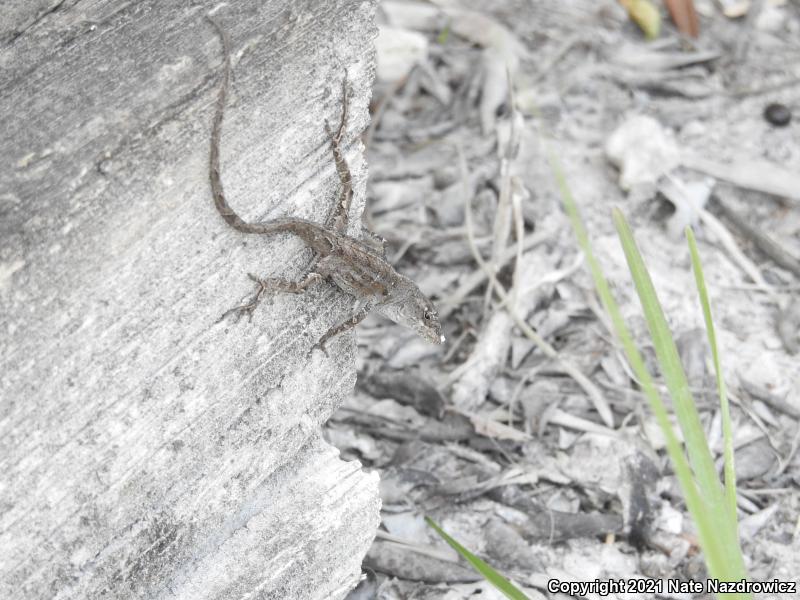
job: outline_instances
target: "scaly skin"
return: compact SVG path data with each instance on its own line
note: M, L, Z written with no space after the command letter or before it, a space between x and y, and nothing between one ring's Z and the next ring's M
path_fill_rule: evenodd
M217 30L222 41L224 57L224 68L212 128L209 172L213 198L218 211L228 224L239 231L250 234L271 234L287 232L298 236L316 253L311 268L301 281L277 279L261 279L251 275L260 287L251 301L228 312L251 314L265 293L270 290L299 293L315 281L325 279L357 300L358 308L353 317L330 329L313 348L325 349L325 343L333 337L354 327L373 309L397 323L411 329L430 342L440 344L445 341L434 305L410 279L396 272L392 265L372 248L361 241L346 234L348 214L352 198L351 175L340 146L347 116L347 85L343 86L343 113L337 132L333 135L326 124L336 167L342 186L336 205L325 227L304 219L287 217L264 222L250 223L243 220L230 206L225 198L220 172L219 149L224 109L231 68L228 35L215 20L207 17Z

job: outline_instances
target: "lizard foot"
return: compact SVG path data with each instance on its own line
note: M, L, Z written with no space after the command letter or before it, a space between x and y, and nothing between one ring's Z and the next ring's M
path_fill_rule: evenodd
M257 290L250 300L246 303L228 310L220 318L218 322L222 320L230 314L236 314L238 319L245 312L251 320L254 311L268 290L296 294L302 293L308 286L315 282L323 279L322 275L315 272L310 272L300 281L292 281L272 278L268 279L261 278L249 272L247 276L257 284Z
M256 282L258 287L255 293L249 301L242 305L230 309L224 312L219 321L225 319L228 315L232 314L236 315L236 320L240 319L243 314L247 314L249 320L252 320L252 316L255 309L257 307L268 288L269 281L261 279L251 273L248 273L249 278Z
M324 354L326 358L330 358L325 344L325 340L321 339L321 340L314 344L310 349L307 354L307 358L310 358L313 354L315 350L319 350Z

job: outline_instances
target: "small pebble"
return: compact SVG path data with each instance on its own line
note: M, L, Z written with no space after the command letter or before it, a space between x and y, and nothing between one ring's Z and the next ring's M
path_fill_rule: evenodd
M782 127L788 125L791 119L791 110L786 106L779 103L772 103L765 107L763 115L765 119L774 126Z

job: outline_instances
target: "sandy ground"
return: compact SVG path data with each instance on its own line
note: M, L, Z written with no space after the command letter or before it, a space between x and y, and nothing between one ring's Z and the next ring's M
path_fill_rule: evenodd
M630 222L668 318L717 464L721 467L721 420L713 371L683 228L693 226L705 270L732 405L741 542L751 580L798 581L800 483L800 362L798 356L800 262L800 6L797 2L757 2L747 17L728 19L714 3L697 1L701 31L697 40L683 38L665 16L660 37L648 42L615 1L504 1L430 5L384 2L372 127L365 135L370 173L367 225L387 240L387 256L437 302L449 342L434 347L387 323L371 317L359 330L360 370L357 391L330 423L326 435L343 453L381 475L382 528L364 564L368 577L351 598L501 598L463 563L422 520L428 514L458 540L514 580L531 597L564 597L547 592L548 580L583 581L633 578L703 580L707 574L692 524L651 411L613 335L566 216L547 154L556 155L585 221L595 251L630 328L658 382L663 380L611 218L611 209L618 206ZM494 272L509 301L487 286L487 272ZM780 102L793 115L787 125L779 107L765 119L765 107ZM551 350L531 341L521 324L537 333ZM617 598L653 598L651 593L629 593Z

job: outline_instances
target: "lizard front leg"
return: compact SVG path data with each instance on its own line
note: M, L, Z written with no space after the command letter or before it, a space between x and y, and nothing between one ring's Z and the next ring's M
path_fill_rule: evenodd
M326 344L330 339L355 327L366 318L372 308L372 302L367 302L361 306L351 318L329 329L310 349L308 355L310 356L315 349L319 349L327 356Z
M260 278L251 273L247 275L257 284L257 289L252 298L246 303L240 306L228 310L218 319L221 321L230 314L235 314L240 317L242 313L247 313L251 320L253 312L267 291L272 291L297 294L302 292L309 286L316 281L324 279L321 275L312 271L307 274L301 281L294 281L277 278L272 278L266 279Z

